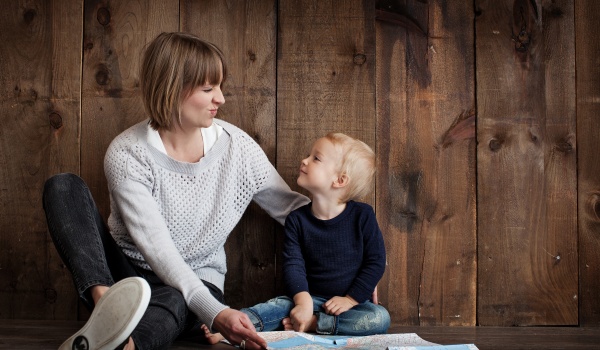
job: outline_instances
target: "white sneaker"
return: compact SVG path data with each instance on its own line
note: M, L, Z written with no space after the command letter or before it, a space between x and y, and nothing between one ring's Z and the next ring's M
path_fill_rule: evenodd
M95 306L89 319L83 327L60 346L58 350L113 350L127 340L131 333L137 325L145 312L149 303L151 292L149 285L142 277L130 277L120 281L108 289Z

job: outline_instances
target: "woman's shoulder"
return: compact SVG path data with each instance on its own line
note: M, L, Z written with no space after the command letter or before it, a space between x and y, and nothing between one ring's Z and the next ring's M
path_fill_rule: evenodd
M125 168L127 167L128 161L132 156L139 159L145 158L143 154L146 153L147 121L142 121L128 128L115 137L111 142L105 154L104 163L105 174L107 175L112 172L123 173Z
M122 132L113 139L109 147L109 150L116 147L118 148L129 147L132 145L138 144L141 141L147 139L147 127L148 121L146 120L137 123L131 126Z
M212 122L220 126L230 135L242 134L246 134L243 130L233 124L221 119L215 118Z

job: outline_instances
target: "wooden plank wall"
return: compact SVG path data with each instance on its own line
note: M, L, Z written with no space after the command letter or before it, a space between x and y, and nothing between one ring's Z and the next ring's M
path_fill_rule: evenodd
M576 180L575 59L573 2L566 0L544 4L527 1L476 2L476 10L479 14L476 20L477 93L478 229L478 320L481 325L517 325L550 324L572 325L578 323L578 278Z
M575 2L576 58L577 81L576 88L577 131L578 165L578 183L579 263L580 279L579 296L580 324L600 325L600 175L600 163L598 159L598 151L600 147L600 41L585 39L597 27L600 16L600 2L591 0Z
M392 319L403 324L445 325L473 325L476 321L475 299L476 295L475 168L473 13L471 5L467 3L450 8L441 2L409 2L391 8L379 7L377 14L377 147L378 158L377 205L378 219L385 234L388 257L388 268L380 286L381 300L390 307Z
M365 200L374 206L386 240L388 266L379 287L380 301L389 309L394 323L412 325L600 325L600 249L600 184L597 158L600 106L600 48L592 33L600 17L600 8L596 0L503 0L499 1L383 0L134 1L130 0L13 0L0 3L0 237L0 319L77 319L78 305L69 275L50 241L40 200L44 179L59 172L79 173L89 185L105 218L108 214L108 199L102 165L103 155L112 137L144 117L137 95L139 54L148 41L163 31L187 30L219 45L227 55L230 72L224 87L227 101L220 116L242 127L257 140L288 183L295 189L298 163L315 139L330 131L341 131L361 139L376 149L378 172L373 194ZM282 229L253 205L228 241L227 301L234 307L250 305L281 293L278 263Z

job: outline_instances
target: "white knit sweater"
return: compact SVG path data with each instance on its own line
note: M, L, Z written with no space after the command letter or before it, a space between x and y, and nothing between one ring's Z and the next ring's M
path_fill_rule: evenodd
M126 255L138 266L154 271L163 282L181 291L189 307L201 321L211 327L215 316L227 307L216 300L200 280L206 280L223 290L226 270L225 241L252 200L256 202L271 216L282 224L289 212L309 202L308 198L292 191L279 175L257 143L242 130L224 121L214 119L225 130L208 153L197 163L178 162L147 143L148 133L147 121L136 124L115 138L107 150L104 166L109 188L111 212L108 222L111 233Z

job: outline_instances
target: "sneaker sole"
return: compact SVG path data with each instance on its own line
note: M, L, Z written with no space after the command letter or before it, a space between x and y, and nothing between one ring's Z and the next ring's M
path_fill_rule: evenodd
M112 350L123 343L130 335L144 314L149 303L151 292L149 285L144 279L137 277L132 277L121 280L114 285L104 294L95 307L87 323L76 333L69 338L60 346L58 350Z

